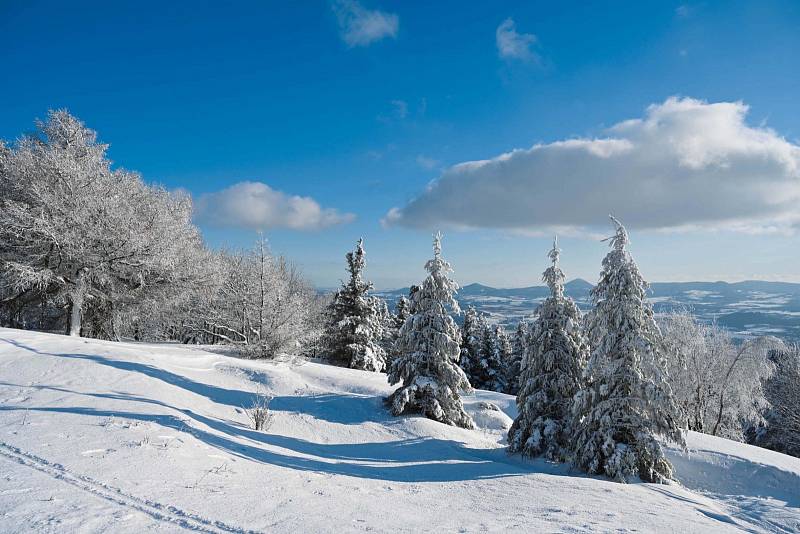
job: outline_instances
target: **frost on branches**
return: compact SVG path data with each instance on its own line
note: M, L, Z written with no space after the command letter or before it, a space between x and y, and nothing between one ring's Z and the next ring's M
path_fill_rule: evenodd
M520 390L517 397L518 415L508 434L509 450L531 456L543 455L551 460L564 461L568 458L571 447L572 416L571 411L574 395L580 390L583 370L588 356L588 347L581 330L581 318L579 310L573 300L564 295L564 274L559 266L559 250L556 241L549 255L553 264L544 271L543 278L552 293L537 309L538 317L532 325L521 369Z
M138 174L111 165L106 153L108 146L99 142L96 133L66 111L50 111L46 121L37 123L37 132L23 137L11 146L0 143L0 315L8 315L11 325L27 327L30 319L54 313L54 321L37 320L37 325L54 328L64 325L68 334L111 338L118 338L117 320L140 302L158 298L192 278L183 267L201 244L199 232L191 223L192 207L191 198L145 183Z
M628 235L624 227L612 217L617 232L610 239L611 252L604 258L600 281L592 291L594 306L589 318L588 333L592 350L586 374L587 388L576 395L574 409L579 422L575 440L575 464L591 474L603 474L622 483L637 475L645 482L665 482L672 477L672 467L662 451L657 435L685 446L682 433L678 423L680 417L669 386L665 360L662 353L661 334L654 320L652 308L646 301L647 285L626 248Z
M436 234L434 241L434 257L424 265L429 275L418 290L411 295L412 313L401 329L395 348L397 356L391 363L388 378L390 384L403 383L387 400L393 414L398 415L410 412L418 412L437 421L466 428L474 428L474 423L464 408L458 392L472 392L469 381L457 363L459 358L459 330L448 312L448 308L457 313L461 312L454 296L458 286L449 276L452 271L450 264L441 257L441 234Z
M328 310L329 315L323 342L330 359L342 365L357 369L379 372L385 370L386 354L381 344L384 333L386 319L385 306L380 299L367 295L373 284L363 280L362 273L365 266L365 253L362 239L359 239L355 250L346 255L350 278L334 296Z

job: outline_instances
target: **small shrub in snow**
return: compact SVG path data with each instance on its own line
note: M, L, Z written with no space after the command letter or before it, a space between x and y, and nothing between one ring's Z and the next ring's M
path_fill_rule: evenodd
M269 407L272 397L263 390L259 390L255 394L249 407L245 407L245 412L253 429L260 431L268 429L272 420L272 414Z

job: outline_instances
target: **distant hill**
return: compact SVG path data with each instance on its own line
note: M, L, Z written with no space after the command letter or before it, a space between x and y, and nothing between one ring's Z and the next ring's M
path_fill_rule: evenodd
M738 335L772 334L794 341L800 341L800 284L783 282L755 281L745 281L733 283L719 282L655 282L650 285L650 299L657 313L664 313L677 309L687 309L705 321L715 321ZM496 288L478 283L472 283L461 288L457 297L463 307L472 305L489 316L495 322L511 328L519 321L529 319L533 316L537 305L550 294L546 286L534 286L518 288ZM582 279L574 279L566 284L566 294L575 300L583 310L590 308L592 284ZM408 293L408 287L396 290L377 292L389 301L391 306L400 295Z

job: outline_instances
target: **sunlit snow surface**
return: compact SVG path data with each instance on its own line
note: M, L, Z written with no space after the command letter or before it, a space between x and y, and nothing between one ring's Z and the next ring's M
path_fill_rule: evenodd
M516 412L513 397L480 391L465 402L481 428L469 432L417 417L390 417L381 401L391 390L382 375L290 360L273 363L247 362L186 346L112 343L0 328L0 532L169 532L187 529L203 532L503 532L507 531L548 532L636 531L641 532L792 532L800 530L800 459L716 438L689 434L690 453L670 452L682 485L619 484L580 475L567 467L510 456L504 451L504 430ZM274 422L266 433L249 430L243 409L260 383L273 395Z

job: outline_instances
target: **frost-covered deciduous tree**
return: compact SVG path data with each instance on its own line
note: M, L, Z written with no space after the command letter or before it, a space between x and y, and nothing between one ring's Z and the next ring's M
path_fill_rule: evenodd
M320 299L312 288L303 278L297 268L282 257L275 257L269 251L266 241L262 237L250 251L209 253L205 254L205 268L209 273L206 283L197 285L180 302L166 302L164 316L156 315L154 328L162 330L161 337L208 344L223 343L234 345L243 356L254 358L271 358L281 354L298 354L319 335L321 320Z
M683 445L683 436L679 425L680 413L674 401L668 379L660 332L655 322L652 309L646 300L647 285L627 249L629 240L625 227L612 217L617 230L610 240L611 252L604 258L600 281L592 291L594 307L589 315L588 336L592 350L585 376L587 387L577 394L574 409L577 425L574 441L574 464L592 474L603 474L622 483L635 475L648 482L663 482L672 478L672 468L657 438L661 437Z
M324 345L328 351L328 357L334 362L353 368L378 372L384 371L386 363L386 354L381 342L385 334L386 318L382 311L386 306L380 299L369 295L372 284L363 280L362 274L366 263L363 239L360 238L354 251L348 252L346 256L349 278L335 294L328 310L329 315L324 337Z
M780 341L771 337L758 337L736 342L729 332L715 324L701 324L691 315L683 310L668 315L661 320L661 329L668 362L670 380L675 399L683 414L683 425L690 430L716 435L740 441L744 440L746 432L763 424L763 413L768 405L763 386L764 381L773 373L768 357L769 351L780 347Z
M184 256L184 249L201 246L199 234L191 222L192 204L188 196L171 193L162 188L145 184L137 174L121 169L113 169L106 155L107 145L98 142L96 133L65 111L51 111L46 121L37 123L37 133L23 137L11 147L0 144L0 263L2 267L3 301L6 306L32 301L66 309L70 335L80 335L85 328L85 318L93 319L95 328L113 329L107 326L116 313L115 307L130 297L138 299L152 287L172 283L177 260Z
M574 429L572 411L573 398L582 387L582 377L589 351L582 329L581 313L573 300L564 295L564 274L559 266L560 251L555 242L549 256L553 264L544 271L543 278L552 293L538 308L536 320L532 323L521 371L520 390L517 399L518 415L508 434L509 450L532 456L543 455L551 460L564 461L569 458L572 445L572 433Z
M393 414L398 415L409 412L417 412L437 421L466 428L474 428L474 422L464 409L459 392L471 392L472 388L462 369L458 366L459 354L459 330L449 313L448 308L457 314L461 312L454 296L459 286L450 278L451 265L441 257L441 234L437 233L434 239L434 257L424 265L429 274L418 291L412 294L412 314L402 327L396 345L397 356L391 363L388 378L390 384L403 383L387 400Z
M774 366L774 372L765 384L766 397L771 407L767 410L765 423L756 436L754 444L795 456L800 457L800 347L795 345L781 349L770 350L770 360Z
M524 353L526 349L528 332L527 325L524 321L520 321L511 340L511 356L506 366L507 370L506 385L505 393L516 396L519 393L521 372Z

